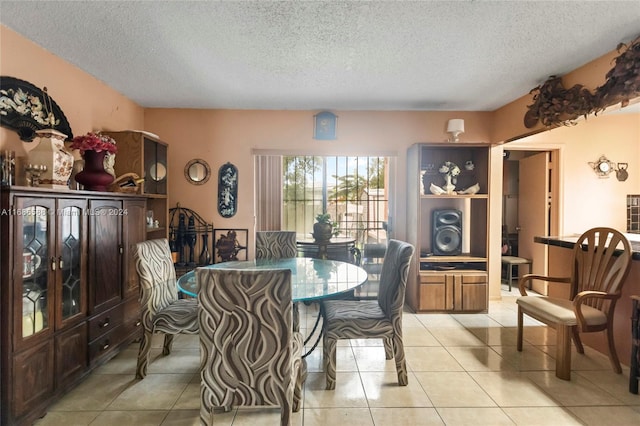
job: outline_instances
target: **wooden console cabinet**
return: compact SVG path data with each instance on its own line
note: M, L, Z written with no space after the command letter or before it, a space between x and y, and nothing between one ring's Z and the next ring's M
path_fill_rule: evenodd
M144 196L83 191L63 191L15 186L1 188L0 234L1 253L0 324L0 425L26 425L43 415L48 405L78 382L93 368L107 361L126 345L140 336L140 307L138 301L138 284L129 253L133 245L146 239L145 222L146 201Z
M490 146L480 144L449 144L416 144L409 148L407 159L407 240L415 246L416 254L412 260L407 286L406 302L415 312L486 312L488 308L488 217L489 195L488 191ZM448 193L433 194L446 185L446 179L441 170L446 163L454 163L458 168L452 182L455 186L455 191ZM480 186L476 193L459 193L476 184ZM438 187L431 190L431 183Z

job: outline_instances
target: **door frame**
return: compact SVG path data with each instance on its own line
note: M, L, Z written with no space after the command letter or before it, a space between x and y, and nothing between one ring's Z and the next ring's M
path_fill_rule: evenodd
M537 144L531 141L521 140L503 144L503 150L512 151L549 152L550 156L551 169L550 178L550 209L549 226L550 234L554 236L559 236L563 235L563 206L564 192L562 183L564 178L564 146L559 144ZM548 274L548 259L546 259L543 274Z

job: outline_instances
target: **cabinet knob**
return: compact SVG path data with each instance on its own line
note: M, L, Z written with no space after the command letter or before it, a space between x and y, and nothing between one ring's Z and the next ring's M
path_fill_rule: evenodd
M55 257L52 256L50 260L51 264L51 269L52 271L56 271L57 266Z
M62 257L61 255L58 259L58 264L60 269L64 269L64 262Z
M141 322L139 319L135 324L136 328L137 327L141 326Z
M109 348L110 346L110 344L108 340L107 340L103 346L101 348L102 352L103 351Z
M110 318L108 317L106 318L105 318L104 322L101 323L99 327L101 328L105 328L105 327L109 326L110 322Z

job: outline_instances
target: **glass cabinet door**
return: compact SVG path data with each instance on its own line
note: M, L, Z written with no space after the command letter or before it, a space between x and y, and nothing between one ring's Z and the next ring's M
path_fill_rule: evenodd
M50 272L51 261L53 254L53 237L52 224L54 209L54 200L45 200L21 198L16 198L16 205L15 250L14 255L16 259L14 272L15 294L22 299L14 305L23 308L14 316L16 326L20 332L14 333L17 342L51 329L51 305L53 297L53 276Z
M84 239L82 233L85 228L83 224L85 219L86 202L82 200L59 200L56 217L58 233L57 238L58 256L56 260L59 280L59 286L57 290L58 302L56 303L59 321L56 326L61 327L63 322L72 318L84 312L85 274L82 261L86 250L83 244Z

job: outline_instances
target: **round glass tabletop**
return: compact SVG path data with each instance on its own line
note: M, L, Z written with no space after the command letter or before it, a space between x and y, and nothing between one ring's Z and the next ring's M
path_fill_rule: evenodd
M292 270L292 298L294 302L312 301L330 297L347 292L367 282L367 272L362 268L349 263L340 261L309 258L285 258L283 259L258 259L246 261L239 261L225 262L206 266L206 268L225 269L247 269L251 270L268 269L281 269L286 268ZM197 297L197 284L194 269L178 279L178 289L189 296Z

